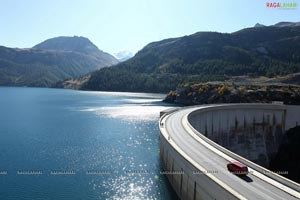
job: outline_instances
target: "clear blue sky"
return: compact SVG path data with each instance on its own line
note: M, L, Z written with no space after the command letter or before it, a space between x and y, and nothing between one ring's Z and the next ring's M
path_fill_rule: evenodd
M30 47L49 38L60 36L81 36L88 37L93 43L106 52L113 53L123 50L128 50L135 53L150 42L172 37L177 37L192 34L199 31L233 32L246 27L251 27L258 22L266 25L270 25L282 21L300 21L300 0L290 1L277 1L280 2L297 2L299 6L295 9L271 9L266 7L266 1L261 0L158 0L0 0L0 44L9 47L19 47L23 48Z

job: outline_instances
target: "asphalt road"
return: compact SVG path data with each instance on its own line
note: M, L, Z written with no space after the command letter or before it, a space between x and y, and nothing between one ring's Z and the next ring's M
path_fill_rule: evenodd
M249 199L263 200L270 199L282 199L286 200L293 199L299 199L265 181L264 179L259 178L255 175L249 173L247 176L242 178L230 173L227 169L226 165L230 162L214 152L203 145L193 137L189 134L182 124L182 120L185 115L198 108L190 108L178 111L169 115L165 122L164 126L171 139L187 154L195 161L199 164L206 169L215 172L212 174L216 177L246 198Z

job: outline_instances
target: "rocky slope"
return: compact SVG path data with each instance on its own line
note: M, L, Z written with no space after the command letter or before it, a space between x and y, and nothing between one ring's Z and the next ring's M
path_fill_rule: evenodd
M300 141L300 126L297 126L287 131L285 135L282 143L277 154L274 159L271 160L269 169L273 171L277 171L288 172L287 174L282 175L290 179L299 183L300 183L300 153L299 149Z
M300 86L282 85L251 85L247 84L245 85L241 84L225 83L193 83L189 84L183 84L177 87L175 91L170 91L164 100L165 102L186 105L212 104L217 103L270 103L274 101L278 101L287 104L300 105Z

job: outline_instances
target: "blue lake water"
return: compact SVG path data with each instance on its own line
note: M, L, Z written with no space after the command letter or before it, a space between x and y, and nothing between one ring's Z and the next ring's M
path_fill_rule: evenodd
M164 95L154 94L130 93L88 92L58 89L0 87L0 199L115 199L172 199L176 198L164 175L160 175L158 120L160 111L166 109L171 106L160 102Z

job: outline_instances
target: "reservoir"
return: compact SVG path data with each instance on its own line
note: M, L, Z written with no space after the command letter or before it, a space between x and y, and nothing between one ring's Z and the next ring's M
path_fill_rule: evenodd
M149 199L174 199L174 193L162 172L159 157L159 139L158 120L160 111L172 107L160 101L165 95L159 94L103 92L92 92L57 89L35 88L0 87L0 199Z

